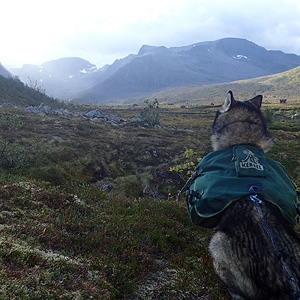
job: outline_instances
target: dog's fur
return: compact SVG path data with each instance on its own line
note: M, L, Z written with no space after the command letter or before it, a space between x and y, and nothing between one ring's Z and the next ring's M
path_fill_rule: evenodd
M263 149L266 153L272 146L272 140L268 132L266 124L260 109L262 102L262 95L257 96L250 100L242 102L235 100L231 91L229 91L222 107L217 113L212 127L213 133L211 138L213 149L216 150L229 147L240 144L253 145Z
M269 238L264 230L258 213L252 202L247 197L233 203L230 207L226 209L219 223L211 240L209 247L216 273L228 287L231 294L235 299L260 300L283 300L294 299L291 295L291 288L287 277L280 261L276 256ZM212 144L215 151L216 150L240 144L254 145L261 148L266 152L273 145L260 109L262 102L262 95L244 102L236 101L231 91L227 95L222 107L217 113L213 126ZM273 232L280 247L292 254L293 258L286 256L285 260L292 272L299 286L300 284L300 240L298 236L282 216L278 208L264 201L261 207L263 213L268 215L268 223Z

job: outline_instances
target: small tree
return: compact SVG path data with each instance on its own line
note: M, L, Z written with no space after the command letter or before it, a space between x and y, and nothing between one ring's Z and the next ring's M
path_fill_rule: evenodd
M197 156L199 154L192 149L186 149L185 153L184 154L184 160L182 164L177 164L176 166L170 167L169 171L174 172L178 175L183 182L190 176L192 175L195 169L196 165L200 162L202 158Z
M159 105L159 103L157 99L156 99L152 102L148 99L144 101L147 105L148 106L144 108L140 115L141 115L141 119L143 123L149 125L147 126L153 127L156 125L160 125L160 118L157 109Z
M37 80L32 80L30 79L32 78L28 77L28 82L27 86L32 89L36 91L40 92L40 93L45 95L46 94L46 90L44 89L40 86L38 84Z

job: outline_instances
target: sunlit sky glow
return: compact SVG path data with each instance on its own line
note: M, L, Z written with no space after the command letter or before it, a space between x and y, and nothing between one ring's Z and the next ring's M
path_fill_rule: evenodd
M122 58L131 53L136 53L143 44L168 47L188 45L203 41L210 41L225 37L234 37L245 38L258 44L270 50L279 50L300 55L300 2L296 0L254 0L250 1L236 0L153 0L149 1L135 0L80 0L46 0L10 0L1 4L0 26L1 30L0 62L4 65L40 64L46 61L63 57L81 57L100 67L107 63L111 64L115 59Z

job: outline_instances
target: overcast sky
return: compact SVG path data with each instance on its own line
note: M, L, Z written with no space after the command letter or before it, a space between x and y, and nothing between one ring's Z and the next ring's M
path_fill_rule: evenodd
M111 64L115 59L122 58L131 53L136 53L143 44L168 47L188 45L203 41L212 41L220 38L229 37L245 38L269 50L281 50L285 52L300 55L300 0L294 0L147 0L9 0L1 3L0 20L1 36L0 45L0 62L4 65L21 65L25 63L40 64L46 61L66 57L81 57L100 67L107 63Z

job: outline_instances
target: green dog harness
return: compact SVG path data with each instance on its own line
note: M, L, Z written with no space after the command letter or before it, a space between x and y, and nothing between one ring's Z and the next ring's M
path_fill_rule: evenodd
M205 227L212 228L217 225L222 213L231 203L244 197L250 195L249 188L255 186L257 195L277 206L287 221L293 225L296 223L296 217L297 193L294 185L286 173L282 165L266 155L262 149L252 146L242 145L232 147L215 151L205 156L197 166L195 172L185 186L187 190L187 203L191 219L194 224Z

